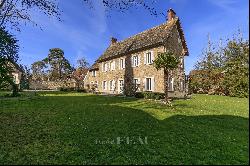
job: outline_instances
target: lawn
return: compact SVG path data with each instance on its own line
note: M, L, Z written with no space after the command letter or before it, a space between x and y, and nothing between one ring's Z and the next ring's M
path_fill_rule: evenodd
M191 100L175 100L171 109L154 101L130 98L119 97L97 96L89 94L53 92L54 93L45 92L36 97L25 93L23 97L15 98L6 98L0 97L0 164L249 164L248 144L249 134L249 118L248 99L217 96L199 95L193 95Z

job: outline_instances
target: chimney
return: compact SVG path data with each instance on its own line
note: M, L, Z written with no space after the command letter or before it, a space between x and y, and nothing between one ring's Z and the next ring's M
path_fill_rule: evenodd
M176 13L175 12L171 7L167 12L167 22L169 22L175 18L176 17Z
M115 45L113 44L117 43L117 39L113 37L111 37L111 45Z

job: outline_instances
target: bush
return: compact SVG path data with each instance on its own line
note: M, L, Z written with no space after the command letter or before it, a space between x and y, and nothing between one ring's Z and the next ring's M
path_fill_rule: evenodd
M77 92L82 93L87 93L87 90L85 89L78 89Z
M158 100L163 99L165 98L165 94L164 93L150 92L137 92L135 95L136 98L141 98L150 99L154 99Z
M60 91L66 92L70 92L75 91L75 88L71 87L67 87L67 88L60 87L59 90Z

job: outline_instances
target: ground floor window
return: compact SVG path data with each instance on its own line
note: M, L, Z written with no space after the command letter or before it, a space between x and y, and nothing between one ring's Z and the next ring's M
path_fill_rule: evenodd
M170 91L174 91L174 78L169 78L168 85L168 90Z
M145 90L148 91L153 91L154 81L153 83L153 78L146 78L145 81Z
M139 91L141 90L139 88L140 84L140 79L138 78L134 78L134 82L133 82L138 92Z
M124 90L124 80L119 80L119 90L118 88L119 93L122 93Z
M107 90L107 81L103 81L103 90Z
M115 81L113 80L111 80L109 86L111 87L108 89L113 90L115 89Z
M185 83L184 80L180 80L180 91L184 91L184 87Z

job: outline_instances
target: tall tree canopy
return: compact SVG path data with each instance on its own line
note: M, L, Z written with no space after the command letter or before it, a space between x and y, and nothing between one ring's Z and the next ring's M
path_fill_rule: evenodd
M33 9L34 9L41 12L50 17L54 17L60 20L60 11L56 0L0 0L0 27L4 27L8 26L17 30L20 30L19 26L21 22L22 23L33 23L34 25L38 25L32 20L31 11Z
M58 48L54 48L49 50L49 53L47 57L41 61L34 62L32 65L32 76L34 80L40 81L44 80L45 82L45 79L53 81L58 80L65 80L70 77L71 73L72 73L73 69L70 64L68 60L64 57L64 52L62 49Z
M227 39L227 43L223 48L221 44L219 44L215 47L211 47L211 43L209 39L208 45L203 54L203 58L196 63L195 70L191 71L190 75L190 90L195 93L200 93L217 94L233 96L242 97L247 97L249 94L249 41L242 38L240 29L239 32L231 39Z
M14 69L15 68L19 68L19 67L16 62L17 62L18 58L18 50L19 48L17 44L17 41L14 36L8 33L4 28L0 28L0 88L3 88L9 85L11 85L13 89L13 95L16 95L17 93L17 87L14 82L11 74Z

